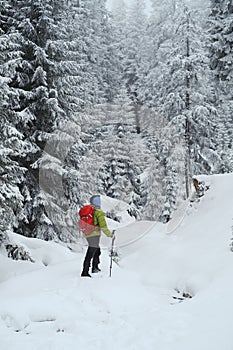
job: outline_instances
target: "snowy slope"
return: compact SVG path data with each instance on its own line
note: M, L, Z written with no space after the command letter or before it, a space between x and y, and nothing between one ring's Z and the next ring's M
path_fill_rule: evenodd
M117 230L117 242L121 255L120 267L114 265L112 278L108 278L109 270L109 259L106 247L110 242L103 238L102 272L91 279L80 278L80 271L85 250L74 253L56 244L16 237L28 249L37 263L11 261L0 254L0 326L1 350L61 350L70 349L92 350L122 349L135 350L141 349L152 350L232 350L233 292L233 255L229 247L232 235L233 215L233 175L227 175L210 177L211 188L200 201L187 210L177 229L170 234L166 225L148 222L131 223ZM184 298L183 293L189 294L193 298Z

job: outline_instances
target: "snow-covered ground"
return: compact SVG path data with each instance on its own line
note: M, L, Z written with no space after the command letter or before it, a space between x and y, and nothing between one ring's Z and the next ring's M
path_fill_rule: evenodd
M109 278L109 259L106 247L110 242L103 238L102 272L92 278L81 278L80 274L85 248L73 252L55 243L15 236L11 238L25 246L37 263L15 262L0 254L0 328L1 350L61 350L65 349L94 350L155 350L233 350L232 334L233 312L233 253L230 249L233 221L233 174L221 176L212 176L207 179L211 186L199 203L193 203L192 207L186 208L181 220L175 220L180 226L172 230L166 225L147 222L133 222L117 230L117 242L121 256L120 267L113 265L112 278Z

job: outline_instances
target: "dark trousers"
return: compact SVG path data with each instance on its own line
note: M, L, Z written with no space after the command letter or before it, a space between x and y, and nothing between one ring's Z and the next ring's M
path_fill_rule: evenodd
M99 246L100 236L94 236L96 237L92 237L86 238L88 243L88 247L84 261L83 266L83 273L88 273L92 260L92 268L96 268L100 262L100 260L99 258L101 254L100 248Z

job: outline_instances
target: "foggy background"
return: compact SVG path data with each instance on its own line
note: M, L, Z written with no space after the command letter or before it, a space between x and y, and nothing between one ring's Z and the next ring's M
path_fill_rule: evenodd
M184 2L188 5L193 8L201 8L205 9L209 4L209 0L184 0ZM110 10L111 10L112 5L116 0L107 0L107 5ZM146 0L147 10L148 13L150 13L151 5L150 0ZM126 5L127 4L129 4L134 1L132 0L125 0ZM164 0L160 0L162 1Z

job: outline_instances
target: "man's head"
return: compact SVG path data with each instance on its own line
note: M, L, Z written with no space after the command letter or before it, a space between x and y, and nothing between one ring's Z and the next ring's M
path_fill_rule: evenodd
M99 208L101 207L101 204L100 195L94 195L90 198L90 202L94 207Z

